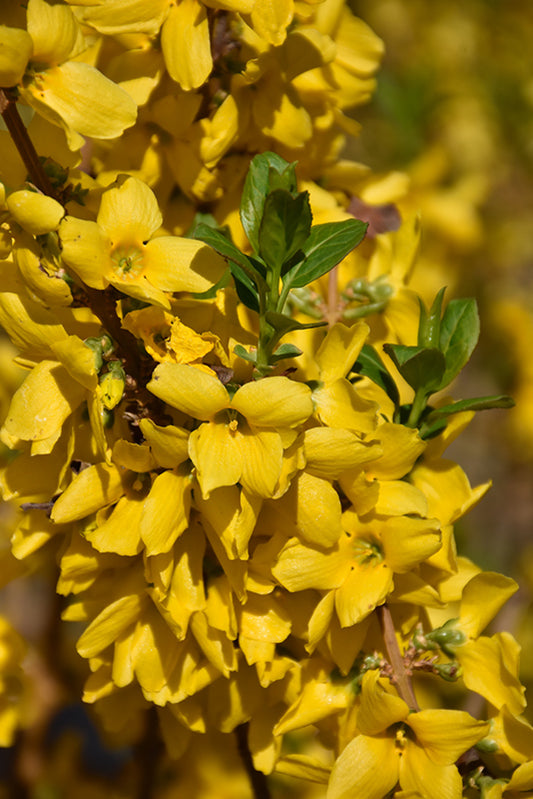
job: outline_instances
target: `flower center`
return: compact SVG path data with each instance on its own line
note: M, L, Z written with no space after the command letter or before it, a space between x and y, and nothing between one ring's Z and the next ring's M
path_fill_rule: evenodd
M353 550L354 558L359 565L367 565L373 561L378 563L383 561L383 554L379 543L375 540L356 538L353 542Z
M126 246L118 245L112 252L111 256L113 264L113 268L121 280L130 281L136 280L142 272L144 267L143 260L143 254L139 247L134 245Z

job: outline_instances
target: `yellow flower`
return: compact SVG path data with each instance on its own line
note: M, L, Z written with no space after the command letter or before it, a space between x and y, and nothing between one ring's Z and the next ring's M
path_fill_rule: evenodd
M221 382L216 378L187 365L163 363L157 366L148 387L150 391L173 407L203 422L191 435L189 441L189 454L196 467L198 480L204 497L208 497L211 491L222 486L230 486L240 482L246 490L264 497L272 496L281 474L284 447L292 443L295 437L293 429L304 422L312 412L311 392L308 387L284 377L271 377L241 386L231 398Z
M455 762L461 755L480 740L489 731L489 724L475 720L467 712L452 710L424 710L410 714L407 704L399 697L387 691L377 671L369 671L363 675L360 707L357 716L357 726L360 733L342 751L333 768L328 786L327 799L382 799L399 783L403 791L418 793L426 799L461 799L463 792L462 781Z
M170 302L165 292L183 291L204 292L219 280L225 269L225 262L207 246L195 240L169 236L153 237L163 221L155 196L146 184L133 177L125 177L103 193L96 222L66 216L59 228L63 259L87 285L97 289L104 289L110 284L131 296L169 308Z
M43 0L29 0L27 8L27 32L2 26L0 30L0 50L9 54L16 52L10 69L0 61L0 72L3 76L2 85L17 85L20 98L53 124L61 126L65 130L71 149L78 149L84 141L79 134L101 138L115 138L136 121L136 106L129 95L92 66L77 59L87 46L79 26L69 6L50 5Z
M406 516L360 521L353 510L348 510L342 516L342 528L346 532L329 551L304 544L292 537L281 549L272 572L282 585L290 591L302 591L310 588L335 591L335 605L338 618L342 627L354 625L369 615L376 607L384 602L394 586L394 573L403 574L408 572L440 548L441 542L439 528L435 520L410 518Z

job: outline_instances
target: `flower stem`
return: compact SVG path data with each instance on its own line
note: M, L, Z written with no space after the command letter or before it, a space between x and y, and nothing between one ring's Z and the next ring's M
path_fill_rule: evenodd
M388 656L396 682L398 692L401 697L413 711L419 711L420 708L415 697L410 678L405 666L404 659L400 651L390 610L386 604L377 608L378 615L384 641Z
M0 112L13 141L22 159L32 183L43 193L53 198L58 199L50 181L44 170L43 166L21 118L14 100L6 89L0 89Z
M248 723L237 726L235 732L238 750L251 784L254 799L271 799L271 796L266 775L260 772L255 769L248 745Z

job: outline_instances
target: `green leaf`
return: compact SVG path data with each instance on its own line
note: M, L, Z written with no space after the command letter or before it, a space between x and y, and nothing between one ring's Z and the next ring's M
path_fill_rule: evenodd
M243 226L254 252L259 253L259 230L266 198L271 189L295 187L294 167L277 154L271 152L267 152L255 156L252 160L245 181L240 208L240 215Z
M283 279L292 288L299 288L305 286L328 272L335 266L363 240L368 224L359 220L351 219L342 221L312 226L310 234L302 248L304 259L287 271Z
M248 352L242 345L238 344L233 348L234 354L243 359L249 362L256 363L257 353L256 351Z
M293 197L290 192L282 189L277 189L268 195L266 199L259 231L259 256L272 268L281 270L281 266L297 252L304 244L310 235L312 218L308 192L302 192Z
M392 359L402 376L415 391L422 389L428 394L432 393L437 390L442 380L446 365L444 356L440 350L433 348L423 348L416 346L409 346L389 344L385 344L384 349Z
M302 350L295 345L288 343L284 343L271 355L270 359L270 363L274 364L282 360L289 358L297 357L302 354Z
M493 409L505 409L513 407L515 404L513 398L507 395L495 395L483 397L473 398L462 400L431 410L429 414L425 417L420 428L420 434L422 438L428 438L435 435L446 426L446 418L451 415L465 411L475 411Z
M292 318L280 313L269 311L267 311L265 315L265 319L270 326L278 333L278 338L293 330L298 330L311 329L325 326L328 322L322 321L311 323L302 323Z
M444 287L437 294L428 313L423 303L419 297L420 309L420 316L418 334L418 345L428 348L439 348L440 336L441 314L442 303L446 287Z
M264 267L255 260L241 252L223 233L204 224L198 224L196 231L196 238L203 241L210 246L223 257L229 260L231 272L234 277L238 294L243 304L255 311L259 311L258 292L257 288L264 282Z
M189 238L198 238L197 234L197 230L200 225L205 225L212 229L218 230L229 239L231 239L229 225L219 226L213 215L209 213L197 212L194 217L191 225L185 235Z
M444 355L446 366L439 388L444 388L454 379L468 361L478 341L480 329L476 300L472 298L465 299L454 299L448 304L441 322L439 348Z
M366 376L384 390L397 407L399 403L399 395L397 387L394 381L374 347L369 344L364 344L352 369L356 373L361 376Z

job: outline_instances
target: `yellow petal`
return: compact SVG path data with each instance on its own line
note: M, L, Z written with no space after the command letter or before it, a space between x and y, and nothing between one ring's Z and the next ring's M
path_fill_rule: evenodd
M56 66L36 74L33 80L21 93L27 102L46 118L56 123L56 114L71 129L84 136L106 139L118 138L124 130L135 123L137 111L134 102L126 92L88 64L77 61L67 61L60 66Z
M62 247L62 257L66 264L71 267L88 286L97 289L103 289L107 287L108 281L104 275L111 273L111 245L106 235L96 222L68 216L62 220L59 229L59 234Z
M191 458L196 467L198 479L204 498L207 498L212 490L222 486L232 486L240 480L243 469L242 455L239 443L228 423L207 422L191 433L189 441L189 450Z
M513 594L517 591L519 586L514 580L498 573L490 572L482 572L471 579L465 586L461 600L460 613L460 628L468 637L477 638Z
M363 676L361 687L361 699L360 706L357 716L357 727L364 735L376 735L383 732L391 725L404 720L408 717L410 711L405 701L395 694L386 691L378 670L369 670Z
M350 328L340 323L336 323L329 331L316 354L315 359L320 372L321 380L327 384L332 383L341 378L345 378L353 366L369 333L369 326L362 322L358 322Z
M0 25L0 85L4 87L10 87L16 85L21 81L33 50L33 44L31 36L24 30Z
M156 463L148 446L136 444L119 438L113 445L112 456L113 461L117 466L125 468L138 473L148 472L156 468Z
M364 735L358 735L344 749L335 763L331 774L327 792L327 799L383 799L394 787L398 781L399 759L395 749L394 739L384 736L368 737Z
M383 480L395 480L404 477L412 468L416 460L426 447L425 442L420 439L418 431L399 424L385 423L378 427L376 434L383 449L383 455L369 466L367 472L373 476Z
M144 510L140 528L141 537L146 547L147 555L153 555L169 551L178 537L187 528L190 506L191 483L188 470L183 473L167 470L156 477L149 494L144 503Z
M253 5L251 16L252 25L256 33L263 39L275 46L282 44L286 36L286 30L292 21L294 10L294 4L293 0L256 0Z
M141 500L134 500L122 496L106 521L84 534L98 552L113 552L123 556L132 556L140 552L142 548L142 543L139 530L139 525L142 513L143 505Z
M353 568L335 593L335 604L337 615L342 628L349 627L362 621L379 605L383 603L393 588L393 572L385 563L378 563L371 561L366 564L362 564Z
M229 395L220 381L215 377L199 370L190 365L163 363L157 366L147 387L152 393L172 406L197 419L206 420L210 419L219 411L229 406Z
M56 362L44 360L35 366L13 396L4 427L8 435L24 440L31 441L48 439L56 433L60 433L63 423L80 404L85 396L85 390L82 385L72 380L66 369Z
M295 427L304 422L313 411L310 389L305 385L281 376L275 376L248 383L240 387L232 399L232 406L246 417L249 423L256 426L280 428L287 427Z
M400 517L385 521L380 528L381 537L383 544L385 560L394 571L401 573L407 572L439 550L441 546L441 537L439 525L435 520L418 519L406 517Z
M261 499L236 486L223 486L211 491L209 499L195 498L198 509L202 515L210 524L219 537L229 558L248 558L248 543L254 529L262 503Z
M335 479L344 471L376 459L383 453L378 442L364 442L351 431L334 428L315 427L305 431L304 438L305 455L307 462L307 470L316 476L328 479Z
M190 627L196 640L202 651L207 658L225 677L229 677L230 672L237 670L237 663L236 652L231 641L221 632L210 626L204 613L198 610L191 618Z
M429 758L424 749L414 741L407 740L400 766L400 783L403 789L416 791L425 799L463 799L463 789L462 780L455 765L437 765Z
M249 492L265 498L273 497L281 472L283 460L283 450L281 438L276 431L251 431L245 426L240 426L235 437L239 448L242 465L242 474L240 480L244 488Z
M114 465L100 463L82 470L74 479L70 485L60 496L54 505L51 516L52 520L59 523L63 523L83 518L118 500L124 491L121 478L121 471Z
M246 603L241 609L239 630L243 635L253 640L275 643L282 643L290 634L292 625L290 616L283 606L274 599L272 595L262 596L250 594Z
M33 235L41 235L57 229L65 211L62 205L53 198L28 190L18 190L9 195L6 202L8 210L14 218L25 230Z
M119 179L117 183L103 192L97 218L97 223L111 240L114 246L122 242L127 245L135 243L141 244L150 238L162 225L162 216L155 196L151 189L142 181L134 177L129 177L124 180Z
M427 500L422 491L406 482L402 480L386 480L379 483L379 495L378 500L375 506L375 512L380 515L389 516L414 515L419 516L428 516L428 505Z
M303 471L293 482L293 486L286 496L286 503L290 505L294 503L296 509L295 520L298 531L304 541L319 547L331 547L341 536L343 531L341 522L342 510L339 496L330 482Z
M305 683L297 699L288 709L274 728L274 735L281 735L317 722L348 707L350 700L349 692L345 686L336 687L332 682L326 682L313 679Z
M27 8L27 29L32 38L33 44L33 50L32 61L51 65L59 64L68 59L81 32L78 24L69 6L50 5L42 0L29 0Z
M186 91L200 87L205 82L211 71L212 67L209 27L206 9L203 4L194 0L180 0L179 4L171 7L162 30L161 45L167 69L171 77Z
M302 545L297 539L293 538L288 541L281 551L272 572L278 581L290 591L301 591L311 587L319 590L335 588L342 584L350 567L346 560L345 554L336 548L332 553L327 553Z
M475 641L469 641L456 649L456 656L462 666L464 683L468 689L480 694L498 709L506 705L512 714L520 715L525 707L524 690L518 678L518 664L519 646L508 633L499 633L490 638L481 637Z
M47 307L69 306L72 302L72 294L68 284L60 275L49 261L43 257L38 243L32 238L29 237L14 250L13 255L22 277L28 288L30 293Z
M188 445L189 431L172 425L164 426L158 426L149 419L143 419L139 421L139 426L144 437L148 443L153 456L158 465L162 467L171 469L188 459Z
M434 709L426 710L411 714L407 722L416 735L425 752L433 762L439 765L451 765L465 752L489 733L490 727L488 722L478 721L464 711L452 710Z
M376 429L376 414L378 407L376 403L370 402L359 395L354 387L348 380L343 378L319 387L313 393L313 400L318 418L323 424L333 428L342 428L351 430L359 434L363 433L368 434L374 433Z
M143 259L151 282L160 289L166 291L188 291L196 293L201 293L207 291L220 280L226 269L226 262L211 248L197 240L172 236L163 236L152 239L145 247Z
M72 335L61 341L55 342L52 346L52 350L59 360L68 371L71 376L88 390L94 390L97 384L97 373L94 355L93 351L77 336Z
M533 762L530 762L522 764L516 768L512 775L508 785L508 788L513 791L529 791L533 790Z
M143 597L136 594L122 597L108 605L93 621L81 636L77 644L77 650L82 657L89 658L99 653L115 641L118 636L131 624L135 622L141 612L143 601Z

